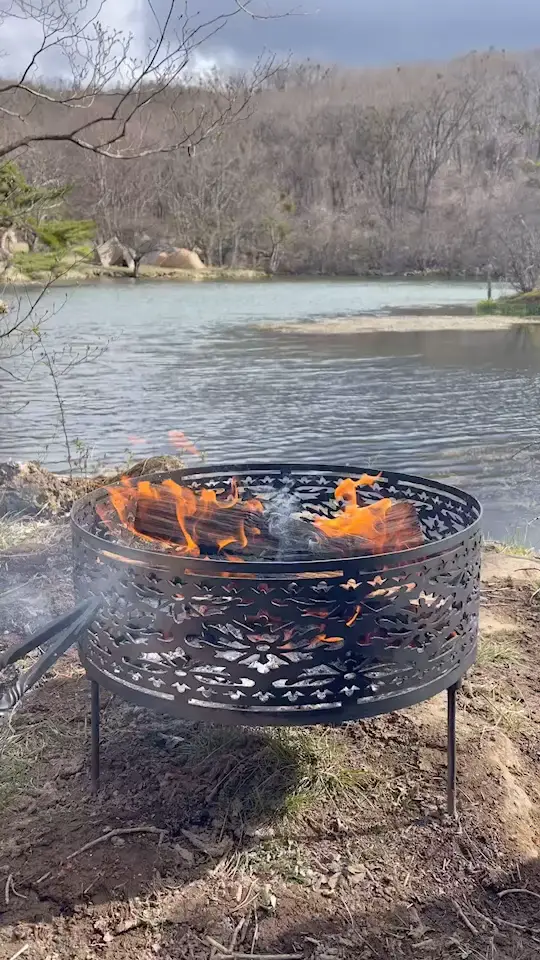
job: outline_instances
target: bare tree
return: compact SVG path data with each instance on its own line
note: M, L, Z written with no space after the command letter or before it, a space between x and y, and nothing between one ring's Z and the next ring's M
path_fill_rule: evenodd
M18 154L33 144L47 142L68 143L87 151L118 160L186 149L190 150L222 125L241 116L254 91L274 72L273 57L259 60L250 75L235 81L215 77L213 84L206 83L206 96L189 105L189 66L197 49L221 31L232 18L249 14L249 3L237 3L227 12L219 12L205 21L190 15L182 0L169 0L161 16L149 0L147 9L153 25L141 58L134 55L132 35L103 25L103 15L114 0L101 0L96 11L89 0L0 0L0 20L4 32L9 26L34 27L41 40L16 79L0 81L0 112L3 116L0 158ZM56 88L45 85L41 74L52 56L70 75L67 84ZM156 124L149 124L151 108L160 114L160 136L156 139Z
M19 98L17 108L24 121L5 113L0 124L0 146L23 133L39 137L16 155L29 183L73 184L67 200L69 216L96 220L102 240L115 235L136 252L139 240L201 249L205 262L218 266L257 266L279 272L350 273L446 270L451 274L484 275L487 263L493 263L495 280L511 268L504 238L520 230L513 251L527 240L519 216L532 231L539 195L530 189L525 199L526 159L535 161L540 142L540 55L470 55L452 63L365 70L325 70L315 65L268 66L254 78L188 77L189 65L169 82L147 65L145 81L133 87L128 80L132 63L118 51L118 79L93 84L98 91L90 97L87 82L49 89L34 82L35 96L22 89L1 93L9 84L0 82L0 104L15 112L7 97ZM74 117L96 122L85 136L91 147L84 149L70 138ZM128 120L125 135L117 142L106 144L120 118ZM60 134L64 141L38 139L49 132ZM162 44L169 51L172 34L169 26ZM115 121L104 121L118 108ZM169 149L183 141L186 149ZM233 16L246 17L242 8Z

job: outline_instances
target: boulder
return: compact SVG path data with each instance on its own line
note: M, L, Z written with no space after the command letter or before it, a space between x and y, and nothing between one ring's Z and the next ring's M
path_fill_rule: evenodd
M153 266L160 265L160 259L168 254L161 252L154 251L144 254L141 260L141 264L146 265Z
M127 267L132 270L134 269L134 260L129 250L125 245L121 243L117 237L113 237L96 247L94 261L104 267L117 266L122 266Z
M28 243L22 240L20 240L13 228L9 228L3 233L1 238L0 247L4 255L9 258L18 253L28 253L30 248Z
M202 271L206 269L206 266L195 251L184 248L177 248L170 253L165 253L159 254L156 260L156 265L167 268Z

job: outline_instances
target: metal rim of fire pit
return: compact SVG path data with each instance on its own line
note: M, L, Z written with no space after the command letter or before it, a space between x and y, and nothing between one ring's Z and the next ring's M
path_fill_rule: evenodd
M262 560L195 557L123 543L97 519L96 505L109 495L105 487L76 502L71 516L79 594L100 578L104 601L97 621L79 639L80 656L92 684L92 780L96 789L99 777L99 685L137 704L189 720L256 726L270 725L333 724L384 714L426 700L445 689L448 693L448 810L455 814L455 730L456 692L462 676L475 660L477 636L481 506L474 497L450 485L412 475L383 471L378 485L361 493L373 501L384 495L415 502L427 541L423 545L384 554L350 556L332 559ZM168 477L193 489L221 487L235 478L251 497L267 486L298 482L299 491L314 491L312 500L332 515L340 508L331 495L338 481L367 472L353 465L258 463L214 465L150 474L132 479L159 483ZM282 608L299 630L293 641L301 656L274 671L273 677L250 681L246 700L227 703L246 682L255 658L242 653L238 663L229 661L227 638L215 633L231 620L245 632L244 647L254 641L252 621L262 622ZM364 626L351 629L340 664L334 650L314 651L303 642L306 622L309 626L319 582L340 610L338 621L329 616L325 624L344 626L344 589L350 583L359 603L370 597L375 573L378 583L395 584L387 591L388 603L366 613ZM177 695L171 672L166 678L165 695L152 688L152 673L145 673L145 624L138 634L139 598L148 623L157 594L165 603L177 646L188 648L188 666ZM232 600L220 617L196 613L191 628L171 615L170 601L174 599L180 583L185 603L201 589ZM315 675L322 665L330 667L338 678L326 681L336 704L317 703ZM110 571L111 580L120 572L125 606L119 611L103 587L103 575ZM162 614L147 648L159 661L166 647ZM298 709L284 699L303 686L309 702ZM146 602L148 573L153 577L151 603ZM274 706L258 706L270 691ZM279 641L269 637L270 646L276 654ZM127 645L121 633L129 618ZM376 633L366 634L370 617ZM425 591L436 591L428 604ZM133 612L134 628L126 610ZM404 635L410 628L411 643Z
M381 565L394 567L404 562L410 563L440 554L443 543L445 551L453 549L480 529L483 510L481 504L471 495L455 487L414 475L383 471L383 480L393 480L396 485L416 488L421 496L423 491L438 491L475 512L477 518L457 532L437 540L432 540L418 547L377 555L363 554L339 559L320 559L293 561L269 560L247 560L242 563L242 572L267 574L271 569L283 574L307 571L337 570L345 566L361 564L366 571L380 569ZM193 573L201 575L223 572L224 568L230 569L235 564L229 559L182 556L177 553L151 550L141 545L130 547L113 540L100 536L87 528L80 518L88 509L107 497L106 488L100 488L77 501L73 508L71 521L79 537L96 551L106 550L126 560L149 562L160 567L177 571L187 568ZM336 465L292 463L275 464L247 463L216 465L150 473L132 479L137 482L148 481L157 483L170 477L178 482L213 476L217 473L232 476L277 476L298 474L302 476L330 474L343 477L360 474L363 469L353 465Z

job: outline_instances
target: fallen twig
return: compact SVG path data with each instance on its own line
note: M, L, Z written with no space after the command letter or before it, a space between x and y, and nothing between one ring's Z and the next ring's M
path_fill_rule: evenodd
M29 949L29 944L27 943L22 946L11 956L10 960L15 960L23 954Z
M24 583L18 585L0 593L0 603L3 603L4 599L9 595L11 595L25 588L37 578L38 574L35 574L34 576Z
M219 952L222 960L304 960L304 954L256 954L231 951L226 947L208 935L206 939L209 945Z
M467 917L464 913L459 903L455 900L450 900L458 916L467 928L474 936L478 936L479 932L478 930Z
M146 833L157 834L162 837L167 831L153 826L144 825L142 826L123 828L116 828L105 833L93 840L87 843L67 856L64 860L68 861L100 844L117 836L121 836L138 833Z
M19 893L16 889L14 884L13 877L11 877L11 891L17 898L26 900L29 898L28 897L24 895Z
M501 898L508 895L515 894L525 894L540 900L540 894L525 888L511 888L499 892L497 897Z
M499 924L514 929L522 930L532 936L534 934L540 934L540 928L533 928L527 925L519 924L506 920L499 916L497 916L497 920L496 922L486 915L482 913L475 907L474 910L479 917L486 921L496 930L497 930Z
M5 885L4 892L4 900L6 905L9 905L10 897L10 891L12 876L11 872L7 878Z

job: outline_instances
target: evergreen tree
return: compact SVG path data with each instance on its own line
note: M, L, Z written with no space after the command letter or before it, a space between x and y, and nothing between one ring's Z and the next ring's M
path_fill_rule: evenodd
M10 230L16 230L29 241L30 247L38 240L54 255L51 261L60 259L63 254L75 247L86 243L93 238L95 230L94 221L53 218L52 212L55 208L59 208L71 189L70 185L52 187L46 186L35 186L29 183L18 166L11 161L0 165L0 235L4 235Z
M38 220L40 215L53 205L64 199L70 189L69 185L58 187L36 187L28 183L20 168L14 162L6 162L0 166L0 227L5 229L16 228L24 229L29 226L30 222Z

